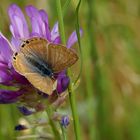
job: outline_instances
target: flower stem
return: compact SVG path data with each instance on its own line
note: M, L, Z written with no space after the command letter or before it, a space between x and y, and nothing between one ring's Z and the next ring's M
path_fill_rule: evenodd
M70 104L72 112L73 119L74 123L74 128L75 132L76 140L81 140L80 135L80 126L79 121L78 112L76 107L75 94L72 89L72 84L70 79L70 83L68 88L69 96ZM64 26L63 17L61 5L61 1L60 0L56 0L57 11L58 15L59 22L59 26L61 38L63 44L66 44L65 35ZM70 75L70 71L67 71L67 74Z
M48 108L46 110L49 120L49 122L50 124L55 137L55 139L60 140L61 140L60 134L59 133L52 119L51 120L52 112L52 111L50 107L49 106L48 104Z
M65 4L64 4L63 8L62 12L63 10L63 17L64 17L69 7L71 0L66 0Z
M69 94L69 98L71 107L72 113L74 124L74 128L75 132L76 140L81 140L80 130L80 126L79 121L78 112L76 107L75 94L72 90L71 86L72 87L71 81L68 88Z
M59 26L61 39L63 44L66 44L65 33L64 27L63 16L62 12L61 1L60 0L56 0L57 12L58 14Z
M60 124L62 132L63 138L63 140L67 140L66 130L64 129L67 129Z

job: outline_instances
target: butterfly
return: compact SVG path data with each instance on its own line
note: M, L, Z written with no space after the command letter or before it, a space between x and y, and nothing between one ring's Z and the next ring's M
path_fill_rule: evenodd
M33 37L24 41L23 42L20 47L20 48L19 52L14 53L12 63L13 61L13 66L16 71L20 74L24 76L34 87L43 92L49 95L51 95L53 92L54 88L56 88L56 81L54 77L54 75L66 69L74 64L78 59L78 55L71 49L66 48L64 45L51 43L46 40L47 39L37 37Z

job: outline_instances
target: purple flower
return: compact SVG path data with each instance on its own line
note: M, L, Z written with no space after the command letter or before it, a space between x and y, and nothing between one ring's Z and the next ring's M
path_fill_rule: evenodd
M9 6L8 12L10 19L10 30L12 34L11 41L10 43L2 33L0 33L0 84L3 85L8 86L12 86L13 90L6 90L0 89L0 103L12 103L17 101L24 102L26 102L30 107L29 101L33 99L35 103L42 94L38 94L39 91L32 86L25 77L21 75L15 71L12 65L12 57L13 53L19 51L19 47L22 39L25 39L30 38L36 36L45 38L50 42L57 44L61 43L60 34L59 35L58 24L60 23L56 22L56 23L52 29L53 30L50 30L48 17L47 13L43 10L39 10L34 7L30 5L25 8L26 13L30 19L32 30L31 32L29 31L27 22L21 10L16 4L13 4ZM69 82L69 77L67 76L65 71L58 73L57 79L58 83L57 85L57 89L58 93L61 93L67 89ZM77 37L75 31L74 31L69 38L67 43L67 47L70 48L73 44L77 42Z
M70 120L68 116L62 116L61 121L60 122L62 126L66 128L69 124L70 122Z
M23 106L19 106L18 108L21 113L26 116L33 114L35 112L33 110L29 110L27 107Z
M63 71L60 73L59 74L57 78L58 82L57 80L57 92L60 93L64 92L65 90L66 88L67 90L68 85L70 80L68 76L67 76L65 71Z

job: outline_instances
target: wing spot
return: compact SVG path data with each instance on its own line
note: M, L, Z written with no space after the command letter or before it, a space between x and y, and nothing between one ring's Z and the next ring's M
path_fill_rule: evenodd
M22 44L21 47L24 47L25 45L26 44Z
M28 39L26 42L26 44L29 44L30 43Z
M14 60L16 60L16 57L13 57Z
M19 54L16 52L15 55L16 56Z

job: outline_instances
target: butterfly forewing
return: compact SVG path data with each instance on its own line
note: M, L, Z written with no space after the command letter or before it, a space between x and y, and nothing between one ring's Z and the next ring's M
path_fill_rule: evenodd
M42 38L32 38L34 39L29 39L28 42L30 43L26 44L26 46L22 48L21 47L21 51L25 56L28 55L35 56L40 58L46 61L48 61L48 54L47 56L48 52L47 47L49 43L48 42L48 41Z
M26 74L24 73L29 73L33 72L33 69L31 69L28 63L27 62L27 61L22 53L18 53L18 55L14 57L17 58L13 60L13 65L16 71L22 75Z
M52 70L55 72L59 72L65 69L66 69L74 64L78 59L78 57L76 53L70 49L67 49L65 46L61 45L55 45L57 44L50 43L48 46L48 61L51 65L52 66Z

